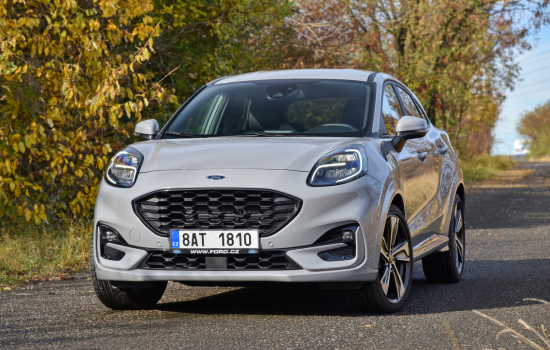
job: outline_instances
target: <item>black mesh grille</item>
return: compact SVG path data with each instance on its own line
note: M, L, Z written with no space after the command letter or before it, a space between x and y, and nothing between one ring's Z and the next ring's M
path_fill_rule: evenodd
M179 254L174 254L170 252L160 251L156 252L152 252L149 256L141 266L142 268L163 269L206 269L205 256L195 256Z
M265 251L255 255L236 255L227 257L227 269L238 270L277 269L282 270L301 269L298 265L286 256L285 252L281 251ZM205 256L201 256L182 254L176 254L165 251L153 251L138 268L153 269L206 269L206 260Z
M258 229L261 236L266 236L274 233L281 228L296 215L300 208L300 200L289 195L267 190L254 190L224 189L208 190L199 189L195 190L171 190L155 192L135 200L135 208L140 218L144 221L156 232L167 236L172 229Z

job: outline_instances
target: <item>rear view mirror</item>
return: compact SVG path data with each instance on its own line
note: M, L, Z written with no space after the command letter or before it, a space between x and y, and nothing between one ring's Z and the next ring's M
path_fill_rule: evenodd
M410 139L420 138L426 135L428 131L428 126L427 122L423 118L419 118L410 116L403 116L397 124L396 129L396 136L392 140L392 144L397 151L401 152L406 141Z
M151 119L143 121L140 122L136 125L134 135L146 140L150 140L156 137L159 132L159 126L158 122L154 119Z

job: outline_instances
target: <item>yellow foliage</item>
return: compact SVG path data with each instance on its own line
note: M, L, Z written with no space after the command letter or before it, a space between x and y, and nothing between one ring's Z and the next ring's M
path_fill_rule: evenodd
M39 224L43 221L57 220L91 212L105 166L112 154L128 143L129 133L120 126L134 124L140 120L144 107L152 103L175 101L172 95L158 84L150 84L155 75L141 68L154 51L151 38L158 35L158 27L147 14L154 8L151 0L103 0L92 2L80 0L57 1L43 0L28 0L24 2L0 0L0 117L0 153L3 157L0 166L0 211L7 222L32 222Z

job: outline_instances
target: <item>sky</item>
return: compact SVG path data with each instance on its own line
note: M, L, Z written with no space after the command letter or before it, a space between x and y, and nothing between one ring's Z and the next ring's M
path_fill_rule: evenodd
M514 140L523 138L516 129L522 113L532 110L538 105L542 104L550 99L550 27L544 27L537 35L533 37L531 41L533 49L519 56L517 61L520 67L520 82L517 83L514 91L507 93L507 98L503 105L499 121L497 123L494 130L495 140L492 151L493 154L501 154L505 155L514 153Z

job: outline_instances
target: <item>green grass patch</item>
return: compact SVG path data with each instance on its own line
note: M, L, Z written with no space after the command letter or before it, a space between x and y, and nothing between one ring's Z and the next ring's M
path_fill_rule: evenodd
M465 183L486 180L492 178L493 176L502 171L507 170L515 166L516 162L508 156L479 156L479 157L468 159L461 159L460 164L461 162Z
M9 285L44 279L64 273L81 270L87 267L88 253L92 230L92 224L89 219L76 222L69 223L61 227L55 227L29 225L23 231L15 232L4 228L0 237L0 290Z

